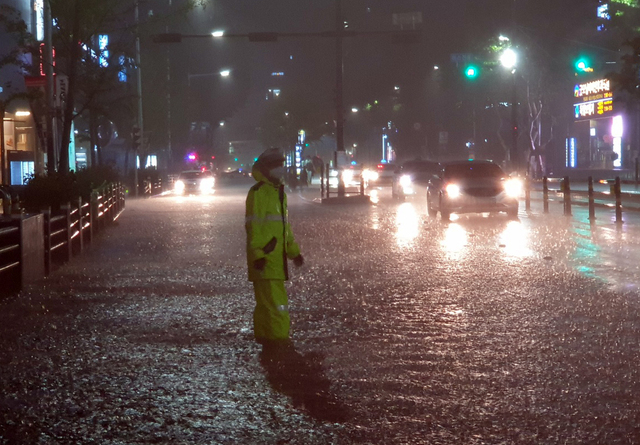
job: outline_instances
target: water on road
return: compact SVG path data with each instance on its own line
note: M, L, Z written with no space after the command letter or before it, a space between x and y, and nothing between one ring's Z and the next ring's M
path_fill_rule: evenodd
M288 282L295 351L280 361L262 355L251 334L252 288L246 280L244 217L244 200L249 184L222 187L209 197L178 197L171 195L128 201L125 213L87 252L19 296L1 302L0 321L0 443L287 443L310 444L356 443L441 444L632 444L640 442L639 301L639 225L630 214L626 223L617 225L606 212L591 225L582 210L576 208L573 217L563 217L556 205L547 216L536 207L513 221L504 215L463 215L446 222L427 216L423 200L393 201L385 189L376 192L374 206L331 206L319 204L311 193L289 193L290 221L307 263Z

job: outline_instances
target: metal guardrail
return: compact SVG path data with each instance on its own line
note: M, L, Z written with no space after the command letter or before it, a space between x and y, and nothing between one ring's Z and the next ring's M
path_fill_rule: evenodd
M640 194L622 192L622 181L620 177L606 181L599 181L599 183L609 185L610 190L606 192L599 192L594 190L594 181L592 177L588 177L587 190L575 190L571 188L571 181L568 176L559 180L559 185L559 189L549 189L549 183L553 181L545 177L541 180L542 190L536 190L532 188L533 181L527 180L525 184L525 199L526 211L530 210L531 193L542 193L543 213L549 213L549 202L560 202L563 206L563 213L567 216L572 216L572 206L589 206L589 220L596 220L596 208L615 210L615 222L622 223L622 212L640 212Z
M86 244L91 242L97 231L116 221L125 208L125 187L121 184L112 184L98 190L94 191L89 202L83 202L80 197L76 203L63 205L59 211L53 212L49 209L43 209L44 256L45 274L50 274L55 264L61 264L70 260L74 255L81 254ZM13 292L21 288L21 243L23 243L18 227L0 228L0 281L4 284L0 289L0 293ZM11 285L5 287L5 281Z

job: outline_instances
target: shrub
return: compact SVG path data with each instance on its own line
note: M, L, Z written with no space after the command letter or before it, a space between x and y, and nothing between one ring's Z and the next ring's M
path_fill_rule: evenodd
M36 211L50 206L53 210L57 210L64 204L77 201L80 196L85 201L90 200L91 192L108 184L118 181L118 174L113 168L106 166L96 166L74 172L57 172L52 175L45 174L41 175L35 175L29 179L21 194L22 204L26 209Z

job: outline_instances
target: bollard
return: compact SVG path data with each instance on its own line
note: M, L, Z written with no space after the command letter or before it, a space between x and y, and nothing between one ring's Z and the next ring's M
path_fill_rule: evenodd
M325 191L324 176L324 164L322 164L320 170L320 178L321 194L321 198L324 198Z
M543 205L544 213L549 213L548 191L548 179L545 175L543 178Z
M363 196L364 196L365 192L363 191L365 190L364 183L364 173L361 172L360 177L360 195Z
M616 223L622 223L622 215L621 192L621 182L620 177L616 177L615 180L614 190L615 194L615 203Z
M565 176L562 183L562 187L564 202L564 216L571 216L571 194L570 181L568 176Z
M531 209L531 181L529 176L526 176L525 181L525 209L528 213Z
M593 179L590 175L588 178L588 191L589 213L589 219L590 221L594 221L596 219L595 214L594 191L593 186Z
M330 175L330 166L328 162L326 165L325 171L326 177L326 197L329 198L330 194L330 181L329 183Z

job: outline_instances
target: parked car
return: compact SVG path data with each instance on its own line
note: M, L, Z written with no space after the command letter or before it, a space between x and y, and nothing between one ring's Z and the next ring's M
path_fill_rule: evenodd
M392 180L392 197L399 199L404 199L410 196L420 196L425 198L429 181L439 174L441 170L441 165L437 162L422 160L414 160L403 163L400 168L396 169Z
M451 213L505 212L511 217L517 217L518 211L518 200L522 192L522 182L517 178L511 178L496 164L490 161L459 161L444 164L440 174L429 182L427 190L427 207L429 215L435 216L439 210L443 220L448 220Z
M177 194L207 194L212 193L215 183L215 179L211 171L190 170L181 172L174 184L174 192Z

